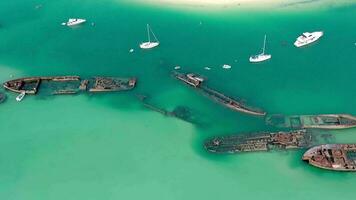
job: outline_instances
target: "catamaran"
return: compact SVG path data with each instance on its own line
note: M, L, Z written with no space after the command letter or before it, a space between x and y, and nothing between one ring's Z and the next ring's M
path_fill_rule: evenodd
M20 102L20 100L21 102L24 97L26 93L25 92L21 92L16 98L16 101Z
M67 21L69 22L66 22L62 23L62 25L67 26L73 26L81 24L86 22L86 19L75 19L71 18Z
M262 51L260 54L251 56L249 59L249 61L253 63L266 61L267 60L271 58L271 55L269 54L265 54L266 40L266 36L265 34L264 41Z
M148 38L148 42L144 42L140 44L140 48L145 49L150 49L155 47L159 45L159 42L149 25L148 23L147 25L147 30ZM152 34L154 38L156 40L152 42L151 39L150 35L152 32Z
M323 36L323 32L322 31L319 31L315 32L311 32L313 33L308 32L304 32L302 35L298 37L294 44L297 47L301 47L307 45L316 41L321 37Z

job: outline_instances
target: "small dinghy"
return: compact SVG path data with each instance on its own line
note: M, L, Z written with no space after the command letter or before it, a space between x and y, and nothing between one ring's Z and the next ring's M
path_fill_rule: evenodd
M224 69L231 69L231 66L227 64L225 64L221 67Z
M25 92L21 92L16 98L16 101L20 102L21 101L22 101L25 96L26 93Z

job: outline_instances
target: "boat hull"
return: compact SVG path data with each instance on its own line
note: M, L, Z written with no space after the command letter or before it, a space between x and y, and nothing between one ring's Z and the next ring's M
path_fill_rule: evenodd
M281 150L286 149L296 149L303 148L311 146L313 138L307 131L302 129L303 130L297 130L285 132L264 132L248 134L242 134L223 136L216 137L205 141L204 146L206 150L212 153L233 153L248 152L269 151L275 149Z
M270 55L258 55L260 56L255 57L257 56L251 56L249 60L251 63L256 63L266 61L270 59L271 59L272 56Z
M351 155L356 155L356 144L326 144L322 145L313 147L306 151L303 155L302 160L315 167L328 170L339 171L352 171L356 172L356 157Z
M158 42L144 42L146 43L141 43L140 46L141 49L151 49L156 47L160 45L159 44Z
M293 128L300 129L298 128L313 129L324 129L328 130L341 129L353 128L356 127L356 117L346 114L326 114L324 115L306 115L294 116L272 115L267 117L266 122L267 124L282 128Z
M316 35L312 38L306 41L301 41L298 39L295 41L294 46L298 47L299 48L313 43L317 41L323 36L323 32L319 31L320 32L313 32L312 34Z

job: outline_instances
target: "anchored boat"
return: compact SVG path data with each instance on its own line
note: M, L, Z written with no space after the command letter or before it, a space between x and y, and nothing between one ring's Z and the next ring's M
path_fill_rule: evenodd
M326 144L314 147L306 151L301 159L312 165L323 169L339 171L356 171L356 144Z
M148 38L148 42L144 42L140 44L140 48L145 49L150 49L158 46L159 44L159 42L157 38L150 27L148 23L147 26L147 30ZM155 40L152 43L151 38L150 36L151 32Z
M220 103L233 110L253 115L262 116L266 115L266 112L256 108L253 108L244 104L240 101L238 101L221 93L217 91L202 85L205 79L198 75L191 73L186 74L175 72L174 71L174 76L179 80L191 86L192 86L200 91L205 95L219 103Z
M235 153L244 152L265 151L269 151L273 149L294 149L303 148L311 146L313 139L311 135L306 130L302 129L301 130L297 130L285 132L284 131L276 132L261 132L256 134L252 134L242 135L243 134L217 137L210 139L206 141L204 146L209 152L216 153Z
M86 21L86 19L79 19L71 18L66 22L62 23L62 25L67 26L73 26L85 23Z
M21 92L16 98L16 101L20 102L21 101L22 101L26 94L25 92Z
M343 129L356 127L356 117L346 114L327 114L325 115L307 115L289 116L277 115L273 115L266 117L266 122L267 124L282 128L295 128L300 129L298 128L317 129Z
M265 34L264 41L262 49L262 52L260 54L251 56L249 59L250 62L254 63L261 62L271 59L271 55L269 54L265 54L266 40L266 36Z
M298 37L294 44L297 47L301 47L312 43L316 41L322 37L323 36L323 32L322 31L319 31L315 32L311 32L313 33L308 32L304 32L301 36Z

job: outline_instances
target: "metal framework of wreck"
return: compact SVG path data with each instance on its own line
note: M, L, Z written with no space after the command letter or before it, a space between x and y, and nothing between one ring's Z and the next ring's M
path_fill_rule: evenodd
M258 116L265 116L267 112L261 111L263 110L257 108L253 108L244 104L240 101L234 99L223 94L222 93L203 85L204 79L199 76L195 74L189 73L191 74L186 74L175 72L174 72L173 76L179 80L197 89L210 98L215 101L231 109L236 111L245 113Z
M356 144L326 144L314 147L306 151L301 159L307 162L311 165L320 168L329 170L340 171L356 171Z
M80 76L49 76L47 77L29 77L16 79L8 81L3 84L4 88L13 92L18 93L23 93L35 95L40 91L45 91L51 94L75 94L81 91L96 92L111 92L118 91L129 90L135 87L136 82L136 78L105 77L93 77L95 78L81 80Z
M264 151L269 151L275 149L281 149L279 150L288 149L292 149L305 148L311 146L313 142L313 136L304 129L299 130L295 130L286 132L283 131L267 133L269 132L262 132L255 134L245 134L233 135L217 137L210 139L206 141L204 146L209 152L218 153L236 153L241 152Z
M289 116L277 115L273 115L266 117L266 122L267 124L282 128L293 128L300 129L298 128L315 129L340 129L351 128L356 127L356 117L346 114L327 114L323 115L303 115Z

